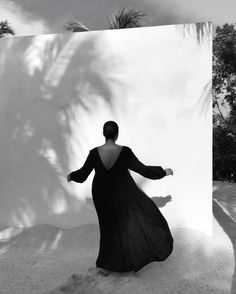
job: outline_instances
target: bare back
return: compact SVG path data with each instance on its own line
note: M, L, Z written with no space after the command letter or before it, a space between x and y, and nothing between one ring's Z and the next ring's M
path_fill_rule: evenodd
M105 144L100 146L99 145L98 150L99 156L105 168L109 170L115 163L118 158L123 147L123 146L115 144Z

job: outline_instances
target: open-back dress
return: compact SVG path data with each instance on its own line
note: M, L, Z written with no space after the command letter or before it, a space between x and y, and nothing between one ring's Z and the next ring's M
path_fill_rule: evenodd
M112 166L108 170L104 165L99 154L98 146L91 150L82 168L70 173L70 180L81 183L85 181L94 168L95 172L92 185L92 195L99 222L100 234L100 243L98 256L96 262L97 267L117 272L138 271L144 266L154 261L163 261L170 255L173 249L173 239L167 222L154 202L139 188L130 174L129 170L136 172L145 177L151 179L160 179L167 175L165 171L161 166L147 166L140 162L129 147L123 146Z

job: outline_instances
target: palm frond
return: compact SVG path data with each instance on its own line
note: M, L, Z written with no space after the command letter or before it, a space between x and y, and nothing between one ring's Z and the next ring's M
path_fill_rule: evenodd
M63 26L66 31L73 32L81 32L88 31L90 30L83 25L83 24L76 20L72 20L74 21L69 21L68 23Z
M114 13L113 20L110 20L110 29L120 29L129 28L140 27L141 25L141 21L147 16L139 11L131 10L125 11L125 8L123 8L115 14Z
M2 22L0 22L0 38L2 38L9 34L13 36L15 35L15 32L14 31L9 24L7 20L6 20Z

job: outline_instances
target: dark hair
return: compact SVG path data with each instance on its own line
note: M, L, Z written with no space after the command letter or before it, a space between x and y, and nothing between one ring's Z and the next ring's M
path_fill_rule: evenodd
M103 127L103 135L104 135L106 139L113 139L118 135L119 129L119 128L116 122L112 121L109 121L105 122L105 123Z

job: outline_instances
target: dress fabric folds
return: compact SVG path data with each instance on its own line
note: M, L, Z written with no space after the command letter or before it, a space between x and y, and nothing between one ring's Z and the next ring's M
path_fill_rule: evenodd
M163 178L167 173L159 166L147 166L140 162L129 147L123 146L117 159L109 170L105 167L99 155L97 147L91 150L82 168L75 171L70 174L70 180L81 183L85 181L94 168L95 172L92 185L92 195L99 222L100 234L100 240L98 256L96 262L96 266L102 268L112 271L119 272L138 271L144 266L155 261L164 261L171 253L173 249L173 239L167 222L156 205L137 185L131 175L129 170L136 172L145 177L153 180Z

